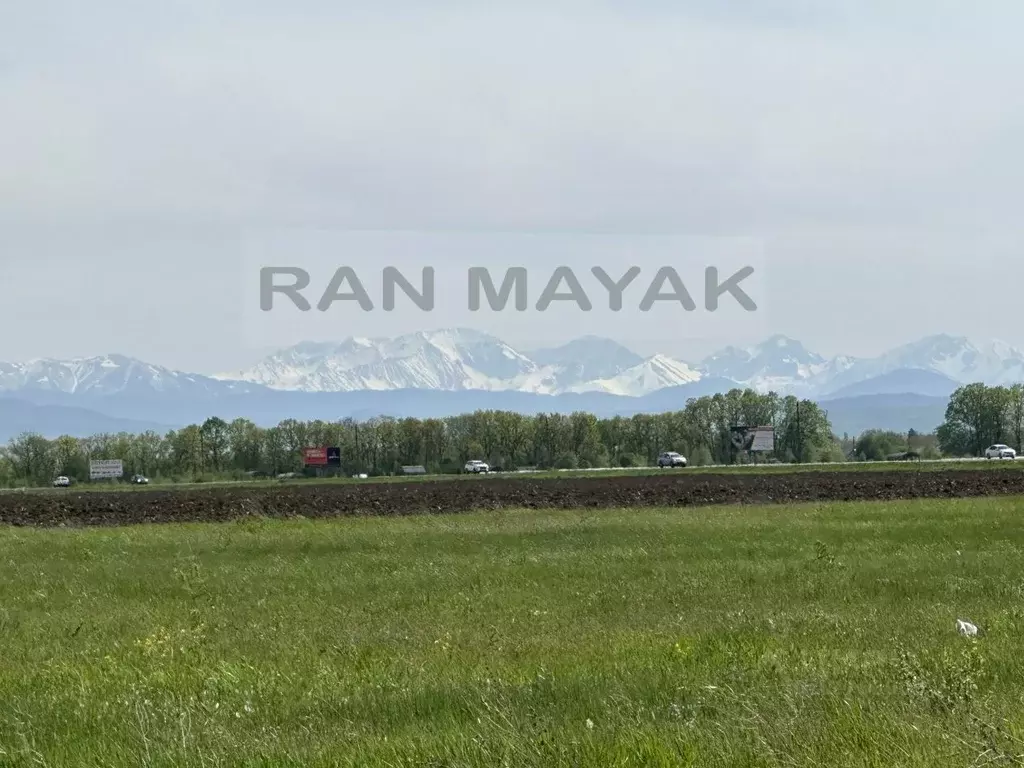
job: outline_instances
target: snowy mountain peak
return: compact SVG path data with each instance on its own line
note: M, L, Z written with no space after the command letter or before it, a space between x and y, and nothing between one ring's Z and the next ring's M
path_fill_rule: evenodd
M888 366L897 365L903 368L918 368L937 372L959 381L982 381L995 384L1012 383L1019 380L1024 367L1024 353L1004 342L995 341L977 345L966 337L942 334L933 336L899 347L881 358Z
M698 367L662 353L644 358L614 340L589 335L554 347L523 352L492 335L463 327L415 332L394 338L352 337L339 342L303 342L270 355L246 371L212 377L179 372L114 353L70 360L38 359L23 363L0 363L0 393L29 392L93 396L129 396L168 392L194 393L204 398L264 389L318 392L374 391L407 389L511 391L544 394L596 392L638 397L661 389L707 380L717 387L734 386L814 398L897 390L943 392L950 386L980 381L990 384L1024 383L1024 352L1001 340L978 344L962 336L936 334L898 347L874 358L835 357L828 360L790 337L777 335L749 348L729 346L706 358Z
M497 338L471 329L457 328L428 331L419 331L394 338L351 338L339 344L304 342L267 357L251 369L238 373L217 375L219 379L238 379L280 389L303 391L336 391L406 389L500 389L502 382L514 380L536 371L537 365Z
M557 347L524 354L491 334L464 328L413 332L393 339L350 339L338 345L304 342L270 356L245 372L219 375L219 379L238 379L274 388L307 391L336 391L400 389L510 390L550 394L577 391L604 391L637 395L695 380L700 376L684 363L660 356L652 359L646 369L634 370L646 361L619 343L590 335ZM624 380L615 378L629 372Z
M762 391L796 391L808 388L810 382L829 370L830 364L825 358L806 349L802 343L782 335L775 335L758 345L748 348L728 347L705 359L701 365L701 370L705 375L735 380Z
M237 383L222 383L208 377L175 371L119 354L61 360L40 358L24 363L0 363L0 392L40 392L108 396L138 393L177 391L204 392L239 391Z
M698 381L701 377L700 373L694 370L688 364L660 354L651 357L613 377L588 382L573 387L571 391L578 392L598 391L621 395L634 395L638 393L648 393L669 387Z
M897 371L924 371L934 373L961 384L979 381L992 385L1017 383L1024 380L1024 353L1004 342L975 343L966 337L946 334L936 334L897 347L876 358L853 361L822 387L823 392L847 391L851 386L863 381L885 377Z
M826 394L902 370L926 370L958 382L981 380L997 383L1024 380L1024 354L1002 341L979 346L962 337L938 334L901 346L876 358L864 359L843 356L827 359L791 337L779 334L751 347L728 346L694 366L662 354L643 358L616 341L590 335L557 346L523 353L490 334L464 328L414 332L394 339L349 339L338 344L304 343L272 355L248 371L220 378L235 378L275 388L308 391L337 391L421 388L459 390L521 391L548 394L597 391L634 396L707 378L726 380L755 389L810 397Z
M992 352L1000 356L1008 359L1012 358L1019 359L1024 355L1022 352L1006 342L998 339L995 339L990 342L989 347Z
M627 363L634 365L642 361L641 357L620 343L610 339L593 335L588 335L578 338L556 347L535 350L529 353L531 358L541 363L558 362L566 362L570 360L579 360L594 355L607 356L620 363Z
M790 348L804 349L802 343L792 338L782 334L775 334L751 349L758 351L764 351L772 347L781 349Z
M818 354L810 351L799 341L783 335L776 335L750 350L751 356L755 358L785 360L800 364L811 365L825 363L825 358Z
M913 363L917 366L925 367L935 362L959 356L965 353L972 353L977 350L968 338L961 336L953 336L946 334L936 334L905 344L890 351L887 356L894 359L898 357Z

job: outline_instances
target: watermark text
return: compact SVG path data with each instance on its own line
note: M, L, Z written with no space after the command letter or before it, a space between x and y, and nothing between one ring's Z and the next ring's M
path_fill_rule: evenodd
M716 312L725 296L748 313L757 311L758 305L742 284L756 273L753 266L746 266L722 272L715 266L707 266L700 270L698 279L687 284L676 268L667 265L646 273L640 266L630 266L616 277L600 266L592 267L582 280L570 266L559 266L542 274L524 267L506 268L497 281L490 268L473 266L467 269L464 294L458 286L445 283L443 300L464 302L471 312L481 312L485 304L493 312L507 311L510 305L517 312L546 311L557 301L563 306L574 304L581 312L591 312L598 303L614 312L623 311L628 296L642 312L649 312L658 304L676 304L688 313L698 310L697 296L706 312ZM341 302L367 312L375 311L378 306L366 285L379 289L380 308L388 312L396 310L398 291L406 297L409 305L423 312L433 312L438 303L438 289L434 267L423 267L414 280L395 267L385 266L371 282L364 271L362 279L352 266L339 266L325 283L316 286L308 270L291 266L263 266L260 272L260 309L268 313L284 302L302 312L326 312Z

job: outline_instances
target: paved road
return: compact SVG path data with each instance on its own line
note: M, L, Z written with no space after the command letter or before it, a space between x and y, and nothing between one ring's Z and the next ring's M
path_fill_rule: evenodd
M548 470L532 469L522 469L508 474L526 474L558 472L603 472L614 471L618 472L641 471L648 469L656 469L656 467L650 468L641 467L635 468L611 467L602 467L598 468ZM915 464L934 464L938 465L950 463L983 462L990 461L982 457L969 457L965 458L946 458L914 461ZM787 467L828 466L842 466L843 462L811 462L800 464L776 464L742 465L751 467L756 466L785 468ZM876 462L861 462L861 463L881 466L910 463L906 461L880 461ZM733 468L738 465L714 464L695 467L700 469ZM1005 459L992 461L1011 461Z

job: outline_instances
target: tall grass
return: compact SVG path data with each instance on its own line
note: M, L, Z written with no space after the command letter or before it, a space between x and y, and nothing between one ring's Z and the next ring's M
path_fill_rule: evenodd
M0 764L64 766L954 766L1011 764L1024 749L1024 655L1024 499L1002 499L754 508L500 513L468 516L239 523L56 531L0 530ZM968 618L985 630L976 640L957 635L955 619Z

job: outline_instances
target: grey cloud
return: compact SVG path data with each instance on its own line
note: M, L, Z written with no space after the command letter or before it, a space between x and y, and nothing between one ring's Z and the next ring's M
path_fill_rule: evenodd
M10 4L0 12L0 168L0 257L27 279L58 268L47 289L25 290L0 309L6 325L37 309L44 294L108 327L118 315L142 312L149 326L100 339L65 324L0 342L0 357L113 350L215 368L217 350L185 349L154 318L178 316L178 328L208 329L215 318L230 348L235 319L222 296L237 275L240 238L286 227L673 232L760 236L770 244L782 331L830 347L886 345L893 334L891 308L907 300L921 327L936 322L926 298L984 282L982 276L954 282L955 269L1000 261L1004 286L1024 278L1024 268L1003 259L1014 248L1024 163L1017 141L1024 127L1024 96L1013 80L1023 61L1015 36L1024 8L997 2L965 11L954 2L757 2L525 3L498 9L467 3L383 4L175 2L158 4L49 2ZM857 330L841 315L806 318L875 295L879 315ZM961 325L981 331L986 302L965 303ZM131 288L156 273L166 290L142 300ZM887 282L849 265L860 257L891 271ZM918 265L913 296L899 260ZM976 240L977 232L1000 232L1009 245ZM652 331L639 325L622 331L641 342ZM190 275L201 268L207 276L198 287Z

